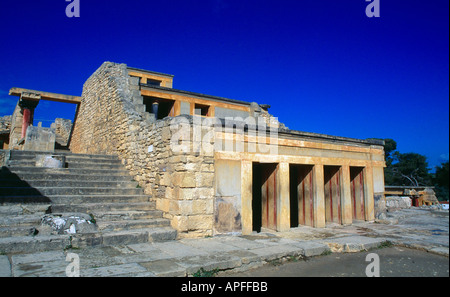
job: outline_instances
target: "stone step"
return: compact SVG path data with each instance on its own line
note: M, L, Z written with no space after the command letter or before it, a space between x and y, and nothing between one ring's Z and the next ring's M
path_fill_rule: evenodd
M25 204L50 204L51 200L46 196L44 196L39 193L38 193L34 195L24 195L26 196L20 195L3 195L0 191L0 205Z
M66 168L71 169L102 169L113 170L122 169L124 165L120 164L113 164L93 163L83 163L77 162L75 163L68 163L66 167Z
M34 151L26 151L12 150L9 155L11 160L22 159L30 159L34 158L38 155L62 155L67 157L65 158L80 159L94 159L115 160L119 160L117 156L115 155L107 155L85 154L77 154L69 152L63 151L54 152L54 153Z
M8 175L6 174L2 176L0 181L12 181L23 180L28 181L39 180L68 181L66 180L73 181L73 180L80 181L103 181L108 182L119 181L133 181L131 176L128 173L123 175L107 175L85 174L73 174L43 173L34 173L20 172L18 173L12 173Z
M151 201L149 196L141 194L136 195L47 195L48 199L53 203L58 204L75 204L98 203L104 203L102 204L111 203L135 203L146 202L154 208L155 206L155 202Z
M114 170L108 169L84 168L50 168L38 167L16 166L4 166L0 171L0 176L8 175L12 173L17 174L23 173L44 174L50 173L53 174L79 174L86 175L84 174L97 175L108 175L106 176L113 175L129 175L128 171L122 167Z
M86 234L60 235L36 236L20 236L0 238L0 254L4 254L13 252L16 253L37 252L41 251L62 250L68 248L80 248L90 246L113 246L152 242L157 242L175 240L177 234L175 230L169 227L156 227L152 228L148 228L128 230L101 232Z
M35 214L31 214L29 215L7 216L1 216L0 219L0 227L19 226L30 226L32 227L40 224L42 215Z
M118 188L135 188L138 186L138 182L126 181L101 181L91 180L87 181L71 180L61 180L57 181L53 180L27 180L27 181L16 179L18 180L5 179L7 180L2 179L0 182L0 190L4 187L31 187L35 188L48 187L90 187L99 188L103 187Z
M0 253L23 253L45 251L58 250L62 250L71 246L71 237L67 235L50 235L48 236L16 236L0 238Z
M96 223L100 231L121 231L126 230L139 229L157 227L166 227L170 226L170 222L168 219L160 218L153 219L131 220L107 221L101 221Z
M36 196L43 195L41 196L52 195L83 195L98 194L123 195L135 195L142 194L142 188L121 188L99 187L42 187L38 188L24 187L0 187L0 196Z
M75 212L92 213L94 214L98 212L102 213L107 212L119 211L123 212L128 211L153 211L155 205L152 203L146 202L148 203L97 203L75 204L52 204L52 209L51 207L53 213L64 212Z
M6 227L0 227L0 238L11 237L27 236L31 236L35 231L36 230L34 226L8 226Z
M1 203L1 200L0 203L0 216L14 216L32 214L43 214L49 211L51 204L49 203L29 203L25 204L9 203Z
M101 222L106 221L131 220L142 220L149 219L162 218L163 215L161 211L157 210L143 211L136 211L119 211L97 212L93 212L93 216Z
M40 154L49 155L45 153L35 152L10 151L9 166L0 167L0 253L13 252L41 251L98 245L116 245L171 240L176 239L177 233L170 225L170 221L163 217L163 212L156 209L156 204L132 178L117 156L72 154L68 152L58 152L54 155L66 155L66 168L52 168L36 167L36 156ZM55 215L71 213L90 214L95 220L98 229L88 229L83 233L46 236L47 232L38 233L41 223L41 219L47 212Z
M27 204L25 205L35 204L39 204L44 206L52 203L61 204L75 204L94 203L92 202L101 203L113 203L117 202L126 203L134 203L145 202L150 203L154 208L155 202L151 201L149 196L140 194L142 195L51 195L45 196L41 195L27 196L0 196L0 205Z
M72 246L76 248L80 248L88 246L100 245L109 246L116 246L132 244L152 242L158 242L174 240L176 239L177 233L175 230L169 227L153 227L155 228L150 228L127 230L115 231L93 234L81 234L73 236L72 242Z
M118 159L102 159L96 158L98 159L90 158L74 158L66 157L65 164L71 165L80 163L81 164L93 164L118 165L122 165L122 162ZM36 166L36 158L20 158L18 159L11 159L8 161L8 165L13 166Z

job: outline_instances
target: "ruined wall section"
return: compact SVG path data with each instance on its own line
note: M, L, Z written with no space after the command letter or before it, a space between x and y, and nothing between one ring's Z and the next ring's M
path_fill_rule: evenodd
M206 134L213 135L213 127L203 126L192 116L184 115L167 120L167 124L162 129L161 137L165 141L169 139L170 143L168 153L167 163L160 165L156 182L163 190L156 200L157 208L165 212L167 217L171 219L172 225L178 232L180 238L209 236L213 235L214 205L214 182L215 174L213 150L206 150L200 141Z
M214 158L212 152L207 153L194 149L193 137L194 125L192 116L183 116L155 121L150 120L140 99L138 81L129 77L126 65L106 62L86 82L83 89L82 100L77 112L70 144L71 151L75 153L118 155L132 176L152 199L156 202L156 208L163 211L165 217L171 220L171 224L178 232L180 238L212 235L213 222L214 188ZM181 150L172 150L171 140L175 133L180 136L180 128L184 128L183 136L185 148ZM176 121L184 123L179 126Z
M153 171L155 167L155 159L148 154L148 147L154 143L156 148L161 146L156 144L159 128L152 123L147 123L145 118L134 103L134 93L138 88L129 77L126 65L106 62L84 83L81 103L78 108L70 143L70 150L75 153L98 154L118 155L132 176L147 193L153 196L155 175Z

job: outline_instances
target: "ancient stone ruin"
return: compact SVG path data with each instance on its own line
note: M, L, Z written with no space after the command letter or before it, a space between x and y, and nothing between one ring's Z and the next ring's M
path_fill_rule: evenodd
M180 90L173 88L173 75L133 68L123 64L106 62L86 80L81 97L14 88L9 93L20 98L9 131L9 150L3 150L3 163L8 165L8 152L32 150L58 155L59 149L55 150L56 132L61 136L60 145L70 149L69 160L77 156L110 156L118 159L117 167L127 171L136 188L149 198L146 203L154 203L154 208L130 208L120 214L159 211L161 216L176 233L177 238L212 236L220 234L248 234L263 230L284 231L303 225L320 228L330 223L347 225L357 221L373 221L377 214L376 204L384 194L384 160L383 141L371 139L364 140L291 130L269 113L270 105L237 100ZM34 108L40 100L52 100L76 104L77 108L73 126L58 122L50 131L31 128ZM46 194L51 204L58 199L55 195ZM66 161L60 170L70 169L71 163Z

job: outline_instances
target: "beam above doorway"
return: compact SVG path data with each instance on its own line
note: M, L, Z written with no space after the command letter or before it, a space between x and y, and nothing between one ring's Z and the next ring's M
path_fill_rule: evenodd
M10 88L9 95L15 96L26 97L27 100L41 100L39 99L58 102L78 104L81 103L81 96L76 96L60 94L55 93L45 92L20 88L14 88Z

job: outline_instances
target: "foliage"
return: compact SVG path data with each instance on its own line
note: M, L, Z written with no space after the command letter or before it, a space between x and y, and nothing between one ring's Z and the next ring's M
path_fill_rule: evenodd
M435 192L439 200L449 201L449 161L446 162L441 164L441 166L436 166L436 172L433 178L433 183L435 186Z
M430 173L430 168L428 168L428 163L425 156L415 153L401 153L396 150L397 144L393 139L385 139L385 159L386 163L385 174L385 181L386 185L405 186L432 186L432 177Z

